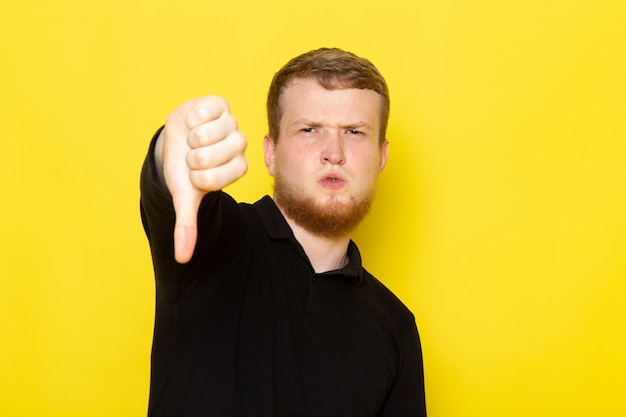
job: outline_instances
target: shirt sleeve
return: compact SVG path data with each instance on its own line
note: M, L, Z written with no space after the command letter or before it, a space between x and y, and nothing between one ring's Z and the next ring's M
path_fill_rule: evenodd
M405 323L404 329L405 329L404 337L400 342L400 364L397 376L394 384L387 397L378 417L426 417L423 361L420 339L412 313L410 323Z

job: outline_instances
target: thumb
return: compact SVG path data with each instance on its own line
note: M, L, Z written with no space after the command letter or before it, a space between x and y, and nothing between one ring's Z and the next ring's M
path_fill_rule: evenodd
M176 215L176 219L174 231L174 253L176 261L182 264L188 262L191 258L194 252L197 239L197 216L203 193L198 190L189 190L183 193L173 195L173 202Z

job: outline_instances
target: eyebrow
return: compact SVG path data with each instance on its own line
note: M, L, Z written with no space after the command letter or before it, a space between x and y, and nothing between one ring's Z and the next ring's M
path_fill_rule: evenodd
M338 126L343 129L364 129L364 128L372 130L373 128L369 123L362 121L358 122ZM323 123L315 122L311 120L305 119L298 119L291 124L291 126L300 126L302 125L314 127L319 127L323 125Z

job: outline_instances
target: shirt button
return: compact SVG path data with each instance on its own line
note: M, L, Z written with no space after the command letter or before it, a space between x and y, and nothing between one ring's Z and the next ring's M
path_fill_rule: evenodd
M316 277L313 277L312 279L312 283L316 283Z

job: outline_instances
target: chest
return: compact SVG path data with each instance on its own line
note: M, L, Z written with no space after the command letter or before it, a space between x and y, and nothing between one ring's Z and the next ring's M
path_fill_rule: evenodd
M258 415L258 407L272 408L277 415L310 416L337 415L373 416L381 406L393 383L398 367L397 341L387 314L363 286L339 276L319 276L298 263L280 262L270 265L258 265L258 261L235 266L228 274L231 278L209 292L194 313L198 316L192 320L196 328L189 335L206 335L189 346L212 354L205 356L207 362L195 368L199 372L211 373L215 380L227 383L241 415ZM219 357L219 367L210 364ZM215 369L222 369L223 375L216 374Z

